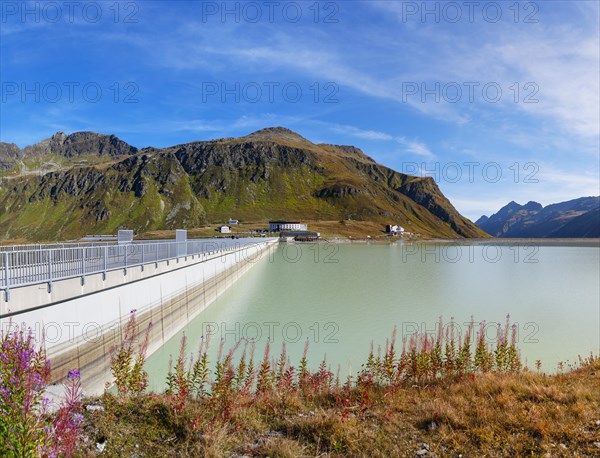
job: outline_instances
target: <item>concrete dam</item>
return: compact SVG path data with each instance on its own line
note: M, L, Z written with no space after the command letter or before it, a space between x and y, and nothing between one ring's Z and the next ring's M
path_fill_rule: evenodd
M177 241L172 240L98 243L85 243L0 247L0 322L2 333L18 325L30 328L37 341L43 341L52 364L52 382L62 381L70 369L79 369L86 394L99 394L112 379L110 372L110 351L120 342L131 313L135 313L137 322L137 344L141 344L150 325L147 355L152 354L200 313L257 262L266 262L268 250L278 243L278 238L200 239L186 241L185 236Z

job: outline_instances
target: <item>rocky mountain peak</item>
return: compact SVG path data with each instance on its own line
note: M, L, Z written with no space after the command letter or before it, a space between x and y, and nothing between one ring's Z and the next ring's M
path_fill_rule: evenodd
M544 208L543 207L540 203L534 201L530 201L522 207L524 210L531 211L540 211Z
M274 140L278 139L297 142L310 142L306 139L297 133L287 128L283 127L269 127L254 132L243 138Z
M490 218L486 215L483 215L474 223L479 226L482 224L485 224L489 219Z
M69 136L60 130L59 132L55 133L51 138L52 141L59 145L63 145Z

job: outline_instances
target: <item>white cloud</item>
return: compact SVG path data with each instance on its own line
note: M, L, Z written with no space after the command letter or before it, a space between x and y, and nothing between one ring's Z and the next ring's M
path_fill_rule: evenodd
M537 24L515 24L511 19L495 25L479 19L462 27L452 24L421 24L419 14L408 21L402 21L403 2L368 2L370 6L384 13L392 13L403 28L416 38L411 41L414 55L422 56L426 52L427 58L416 61L407 53L406 69L402 69L402 81L477 82L497 82L504 92L501 102L492 106L473 106L477 115L484 109L494 112L499 122L514 127L510 119L503 119L502 113L524 112L542 123L550 123L555 132L595 140L600 134L600 38L597 2L554 2L552 7L544 5L536 15L539 20ZM449 110L464 113L466 122L478 117L465 115L465 104L423 104L413 97L409 101L414 108L434 116L443 113L437 105L445 106ZM538 103L524 103L524 97L533 92L522 87L530 81L539 85ZM519 83L518 103L514 103L512 85L515 81ZM513 12L503 11L510 16ZM405 54L407 48L400 48Z
M394 139L401 145L405 147L405 151L420 156L424 157L428 159L432 159L436 157L435 156L426 145L417 141L413 140L409 140L404 137L398 137Z
M407 139L405 136L396 136L380 131L360 129L354 126L345 125L329 124L323 123L328 126L332 131L348 135L367 140L395 142L403 147L403 151L429 159L432 159L436 156L431 151L427 145L416 140Z
M507 43L495 47L494 54L496 58L504 63L506 68L512 65L521 81L521 99L527 92L522 89L524 82L533 81L539 86L538 103L519 103L517 107L536 116L552 120L555 125L576 135L586 137L598 137L600 133L600 76L598 67L600 39L597 32L586 36L579 31L561 28L557 31L560 36L550 32L546 32L540 36L528 35L514 38L521 40ZM506 73L502 78L508 79Z
M331 125L330 129L336 132L368 140L375 140L390 141L395 138L391 135L383 132L371 130L364 130L353 126L343 125Z

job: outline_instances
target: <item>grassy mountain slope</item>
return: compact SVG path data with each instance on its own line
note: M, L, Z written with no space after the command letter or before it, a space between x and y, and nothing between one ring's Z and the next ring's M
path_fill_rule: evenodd
M159 229L190 228L235 217L243 221L266 221L270 219L356 220L399 223L411 231L427 236L452 237L480 237L484 232L457 212L430 177L422 178L401 174L377 163L355 147L314 144L288 129L267 128L244 137L189 143L162 149L150 148L139 150L114 137L86 132L69 135L59 133L49 139L20 151L15 150L14 145L0 144L0 161L5 164L6 176L0 186L0 236L4 238L25 238L31 240L72 238L91 233L113 232L121 226L140 232ZM33 165L41 165L41 173L31 173Z

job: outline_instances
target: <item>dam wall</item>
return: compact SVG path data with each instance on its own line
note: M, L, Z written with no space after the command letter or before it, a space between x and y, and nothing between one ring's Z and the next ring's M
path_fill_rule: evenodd
M86 276L85 281L80 278L70 278L54 282L50 291L45 283L12 289L9 301L2 302L0 313L3 328L20 325L28 326L39 341L43 340L52 366L51 383L61 382L70 369L80 370L82 383L86 394L99 394L113 379L110 373L110 353L121 340L133 312L138 325L135 331L134 348L141 346L148 332L147 356L151 354L175 335L258 262L267 262L268 252L278 239L263 239L258 242L197 255L180 257Z

